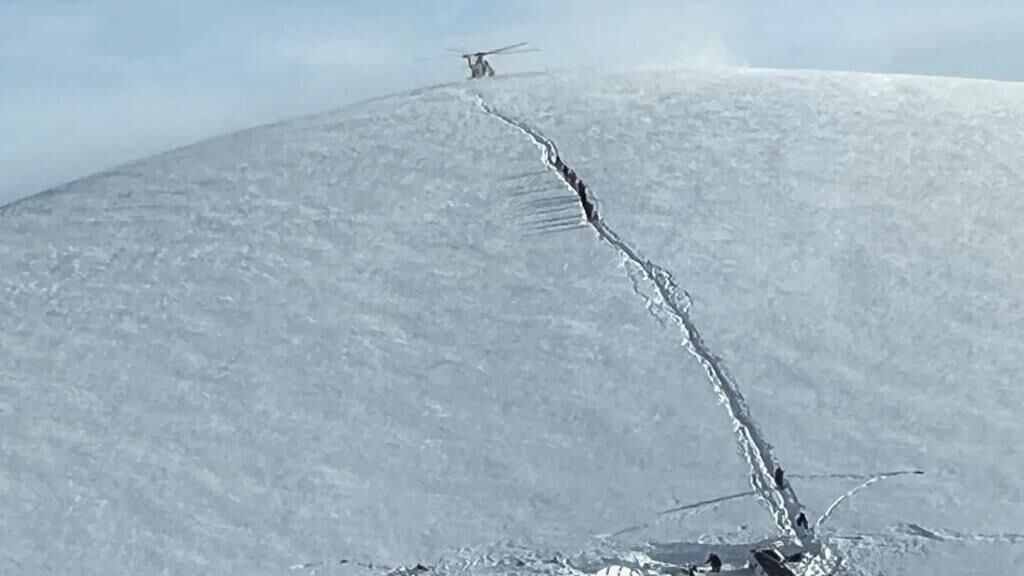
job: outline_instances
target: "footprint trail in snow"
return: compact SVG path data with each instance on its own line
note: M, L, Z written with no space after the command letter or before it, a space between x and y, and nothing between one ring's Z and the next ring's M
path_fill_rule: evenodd
M660 312L679 328L684 348L699 361L721 402L726 408L734 430L739 450L750 469L750 485L759 499L766 504L778 529L792 538L814 537L809 530L799 534L795 522L803 507L789 484L780 489L775 483L773 473L777 465L772 446L763 435L751 414L744 398L737 385L725 369L723 361L708 348L690 315L691 297L680 289L670 273L656 264L642 257L639 252L612 230L600 216L600 211L596 211L588 221L598 235L621 255L633 281L635 291L644 299L649 310L662 321L666 319ZM554 142L527 124L497 111L480 96L476 94L476 103L485 113L518 130L531 139L540 150L542 163L568 186L572 187L563 174L556 168L557 148Z

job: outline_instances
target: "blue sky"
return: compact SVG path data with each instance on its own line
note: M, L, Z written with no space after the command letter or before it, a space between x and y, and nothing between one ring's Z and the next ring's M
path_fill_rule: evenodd
M789 0L634 0L618 2L603 0L374 0L175 0L0 0L0 203L128 161L231 130L334 107L389 92L463 78L462 62L444 52L445 47L491 47L526 40L544 51L495 60L499 72L584 67L616 69L704 65L842 69L1024 80L1024 1L899 0Z

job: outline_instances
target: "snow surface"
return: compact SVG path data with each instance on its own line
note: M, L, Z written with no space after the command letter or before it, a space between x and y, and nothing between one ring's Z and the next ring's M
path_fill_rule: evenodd
M755 542L781 534L770 507L750 494L759 476L743 454L729 411L698 359L682 346L678 317L644 271L607 238L617 237L644 262L671 275L709 356L744 398L755 433L781 466L812 523L840 497L884 471L923 470L876 482L840 504L817 531L851 574L1011 574L1022 562L1024 391L1014 381L1024 366L1022 243L1024 86L992 82L809 72L701 72L507 77L427 89L218 138L69 184L0 209L0 574L373 574L422 561L444 574L571 573L629 561L631 549L668 563L701 562L711 550L739 560ZM572 193L543 162L535 140L488 109L551 141L599 199L600 225L586 227Z

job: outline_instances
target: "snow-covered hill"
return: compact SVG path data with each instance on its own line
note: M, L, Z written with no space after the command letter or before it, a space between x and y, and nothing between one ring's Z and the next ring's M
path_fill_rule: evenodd
M791 511L805 509L812 524L837 498L882 472L923 469L860 490L833 510L814 537L844 558L843 572L965 574L985 554L988 574L1013 573L1022 560L1024 393L1015 381L1024 364L1022 161L1024 86L975 81L764 71L501 78L396 95L335 112L226 136L92 177L8 206L0 214L0 511L0 572L31 574L343 574L425 562L441 573L566 572L550 555L583 553L571 564L586 571L638 549L669 562L701 561L710 550L740 559L752 544L789 529ZM599 201L600 221L586 226L575 198L533 139L550 139ZM789 486L782 494L762 482L776 460L786 469ZM689 352L681 343L688 331L701 339Z

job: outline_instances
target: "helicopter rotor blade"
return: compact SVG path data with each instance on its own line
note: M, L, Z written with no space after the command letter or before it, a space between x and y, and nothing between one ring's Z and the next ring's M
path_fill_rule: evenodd
M542 50L534 48L529 49L515 50L502 52L493 54L494 55L509 55L527 53L539 52Z
M484 52L484 55L495 54L522 47L527 45L529 42L522 42L520 43L511 45L499 48Z

